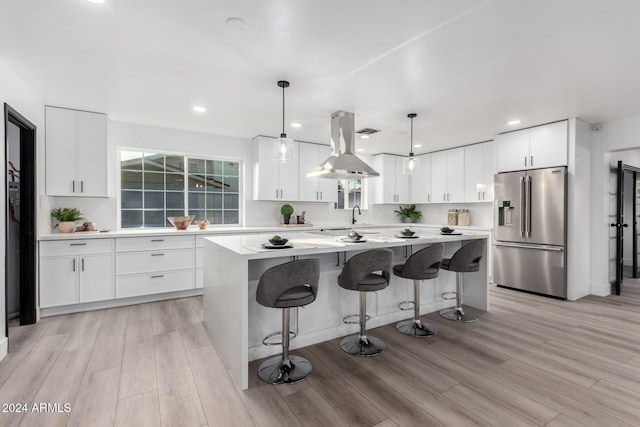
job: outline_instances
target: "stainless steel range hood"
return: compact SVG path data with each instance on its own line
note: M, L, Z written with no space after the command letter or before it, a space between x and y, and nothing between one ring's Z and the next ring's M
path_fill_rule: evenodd
M333 113L331 117L331 139L332 155L328 158L319 166L306 176L313 177L339 179L359 179L380 176L376 171L355 155L355 122L353 113L339 110Z

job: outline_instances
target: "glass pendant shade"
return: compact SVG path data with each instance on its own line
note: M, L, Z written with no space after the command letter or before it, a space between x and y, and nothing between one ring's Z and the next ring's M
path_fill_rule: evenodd
M282 88L282 130L280 138L274 140L274 161L278 161L284 163L293 159L294 155L294 141L285 134L285 88L291 86L289 82L281 80L277 82L278 87Z
M409 157L403 158L403 174L408 175L412 175L418 173L420 164L420 158L416 157L411 153Z
M413 119L418 115L414 113L410 113L407 117L411 119L410 150L409 156L403 159L403 175L413 175L419 173L420 159L414 156L413 149Z
M285 134L282 134L281 137L274 140L274 160L284 163L293 159L294 153L294 142L292 138L287 138Z

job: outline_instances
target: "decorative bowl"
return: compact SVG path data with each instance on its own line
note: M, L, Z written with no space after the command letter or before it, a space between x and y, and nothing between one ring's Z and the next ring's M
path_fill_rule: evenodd
M448 227L442 227L440 230L441 232L447 234L452 233L456 230Z
M188 227L192 222L195 217L195 215L191 215L187 216L177 216L167 217L168 221L178 230L186 230Z
M403 230L399 233L403 236L411 237L412 236L415 234L415 231L409 231Z
M195 223L198 227L201 230L205 230L210 223L211 222L207 219L203 220L196 220Z
M269 239L269 242L274 246L282 246L287 244L288 240L289 239L283 239L277 240Z

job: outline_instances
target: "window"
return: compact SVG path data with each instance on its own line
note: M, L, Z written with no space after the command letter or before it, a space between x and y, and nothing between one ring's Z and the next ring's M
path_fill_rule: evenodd
M366 181L361 179L351 180L342 179L338 181L338 196L337 209L351 209L356 205L363 209L367 209L366 186Z
M213 224L239 224L240 184L240 163L235 161L198 158L181 155L121 150L120 155L121 181L120 207L122 228L149 227L171 227L166 218L170 216L195 215L197 219L207 219Z

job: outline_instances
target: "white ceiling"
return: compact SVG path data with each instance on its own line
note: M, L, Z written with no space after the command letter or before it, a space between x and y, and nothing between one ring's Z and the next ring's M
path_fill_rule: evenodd
M409 112L416 112L413 143L422 144L417 153L491 139L493 135L510 129L506 121L519 118L523 127L575 116L592 123L640 113L640 0L402 0L311 0L108 0L101 6L82 0L4 0L0 2L0 55L47 104L104 112L116 120L235 136L279 135L281 123L281 89L276 86L277 79L289 80L292 86L287 89L287 134L295 139L329 143L330 114L338 108L355 112L356 128L372 127L383 131L368 140L358 140L357 145L369 153L382 152L405 153L409 150ZM233 30L225 24L228 17L242 17L249 27L244 31ZM193 105L207 106L208 112L201 115L190 110ZM290 122L300 122L303 128L290 128Z

